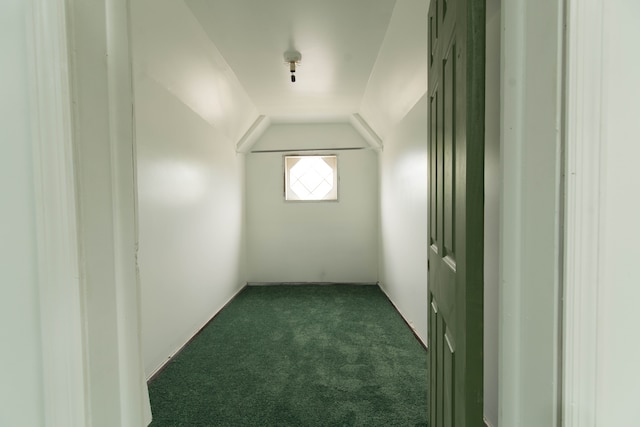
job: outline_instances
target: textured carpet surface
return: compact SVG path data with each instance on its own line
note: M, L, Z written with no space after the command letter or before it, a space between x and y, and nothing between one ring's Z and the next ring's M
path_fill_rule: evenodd
M321 286L285 286L247 287L149 384L154 426L427 426L427 354L377 286L327 285Z

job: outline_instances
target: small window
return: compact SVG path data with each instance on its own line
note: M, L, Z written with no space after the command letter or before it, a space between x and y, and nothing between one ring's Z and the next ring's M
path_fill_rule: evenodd
M337 200L338 196L337 161L337 156L333 155L324 156L312 155L306 155L302 156L285 156L285 200L294 201L318 201Z

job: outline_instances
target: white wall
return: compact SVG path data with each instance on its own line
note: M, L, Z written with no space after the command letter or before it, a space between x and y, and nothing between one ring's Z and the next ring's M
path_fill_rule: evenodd
M499 268L500 192L501 185L500 146L500 0L487 0L486 55L485 132L485 172L484 253L484 415L490 426L498 427L498 385L499 333L498 310Z
M604 1L602 91L603 101L600 185L600 239L597 329L596 426L640 426L640 407L637 400L640 395L640 342L637 338L637 331L640 320L638 305L640 298L640 274L637 267L640 256L640 200L637 186L640 181L638 162L640 158L640 109L637 104L640 97L640 59L637 54L637 42L640 38L640 27L636 24L640 18L640 3L630 0Z
M375 151L366 149L349 151L327 151L338 155L339 202L285 202L283 194L283 153L248 153L246 160L247 233L249 282L377 282L378 198L377 155ZM254 145L253 150L293 150L307 148L315 149L349 147L367 147L366 143L349 124L273 124Z
M380 272L380 285L423 341L427 344L428 332L427 324L428 278L427 260L428 252L428 158L427 96L425 95L393 130L385 141L385 150L380 156L380 193L381 203L379 268Z
M0 211L0 317L0 334L3 350L0 355L0 365L3 371L0 383L0 425L40 426L44 424L42 387L43 383L39 310L39 299L37 287L36 233L31 142L27 56L26 25L27 2L22 0L7 0L0 3L0 65L2 72L0 83L0 174L0 193L2 197L2 207Z
M235 143L255 118L255 109L213 45L183 2L145 0L132 2L132 25L133 29L140 245L139 258L142 293L142 326L145 372L149 376L180 347L246 283L244 272L244 160L235 151Z
M425 95L427 88L427 20L428 2L417 0L401 0L396 3L386 36L380 51L362 102L361 114L382 139L384 148L380 155L380 208L381 212L379 265L380 269L380 284L399 310L426 344L427 340L427 307L428 192L428 151L427 104Z

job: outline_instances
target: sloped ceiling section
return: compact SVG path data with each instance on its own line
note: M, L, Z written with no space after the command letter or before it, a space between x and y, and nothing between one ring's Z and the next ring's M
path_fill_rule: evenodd
M362 117L383 141L391 130L406 116L427 91L427 24L428 2L423 0L398 0L384 40L365 92L359 111Z
M148 79L161 87L189 108L234 143L239 139L259 114L256 107L221 54L183 2L171 0L137 0L132 6L137 11L135 46L134 67L140 79Z
M237 150L245 153L268 127L269 123L351 123L373 147L380 148L381 140L376 133L386 131L390 124L401 119L426 91L426 75L418 76L426 67L426 6L422 0L183 0L235 75L256 108L258 114L237 141ZM284 59L284 52L294 49L303 55L296 71L296 83L291 83L289 69ZM404 37L418 37L417 42Z

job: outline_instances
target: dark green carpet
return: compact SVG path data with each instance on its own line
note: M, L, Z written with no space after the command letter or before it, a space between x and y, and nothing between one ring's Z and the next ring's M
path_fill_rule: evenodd
M377 286L332 285L328 286L286 286L248 287L235 298L149 385L154 427L171 426L425 426L427 422L427 354Z

